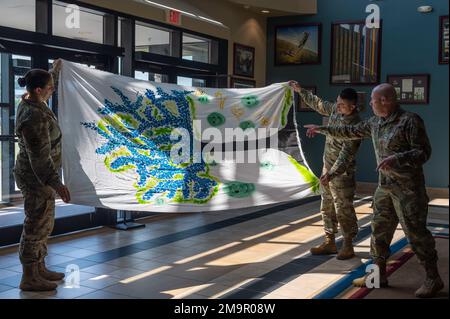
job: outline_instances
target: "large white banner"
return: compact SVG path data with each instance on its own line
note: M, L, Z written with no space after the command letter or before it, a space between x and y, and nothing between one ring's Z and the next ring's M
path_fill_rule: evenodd
M267 87L252 89L232 89L196 88L137 80L93 69L63 60L58 91L60 125L63 132L63 165L64 181L71 193L72 203L92 206L134 211L173 212L191 212L233 209L288 201L318 194L318 180L310 170L303 156L295 128L290 130L284 129L290 120L288 115L293 103L293 90L285 83L273 84ZM242 142L233 146L233 139L239 141L245 138L249 141L244 147Z

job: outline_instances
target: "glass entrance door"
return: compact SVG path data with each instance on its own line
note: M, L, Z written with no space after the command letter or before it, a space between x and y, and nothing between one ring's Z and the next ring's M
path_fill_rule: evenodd
M17 82L19 78L25 75L31 68L32 59L31 56L20 55L16 55L8 53L0 53L1 67L0 77L1 95L0 137L1 143L1 174L0 203L9 204L15 200L22 198L13 177L12 170L13 166L18 153L18 144L14 134L15 126L15 115L22 96L25 92L25 89L19 86Z

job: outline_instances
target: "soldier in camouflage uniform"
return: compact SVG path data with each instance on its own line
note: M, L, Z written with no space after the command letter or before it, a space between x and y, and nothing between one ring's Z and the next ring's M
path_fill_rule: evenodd
M318 133L346 140L372 138L379 172L379 180L378 187L374 195L374 214L372 222L371 255L374 261L380 268L380 284L387 287L386 268L386 260L390 254L389 248L395 231L399 222L418 259L425 268L426 274L426 280L416 292L417 297L425 298L435 296L444 286L438 272L437 263L437 255L434 238L427 228L428 198L425 187L425 182L422 165L430 158L431 148L424 125L423 120L416 114L405 111L399 107L394 87L389 84L381 84L372 91L371 103L375 116L354 126L341 126L327 127L311 125L307 125L308 130L307 135L311 137ZM365 277L354 280L353 285L358 286L365 286Z
M70 195L67 189L62 183L58 172L61 167L61 132L56 118L46 102L53 93L61 61L57 60L54 65L53 73L37 69L31 70L22 78L18 82L21 87L26 86L27 92L23 97L18 107L16 118L16 131L19 141L19 152L14 170L15 180L23 195L25 216L19 251L20 258L23 268L23 273L20 288L27 291L44 291L53 290L58 286L51 281L61 280L65 274L50 271L46 268L44 259L47 254L47 240L54 227L55 201L55 193L56 191L65 202L70 202Z
M355 157L360 145L360 140L343 141L332 137L327 137L324 152L323 160L324 164L321 179L321 191L322 195L321 210L325 233L325 242L318 246L311 249L312 254L317 255L337 253L335 235L338 231L338 222L344 238L343 245L336 258L343 260L354 257L352 240L357 235L358 227L356 215L353 204L355 189L355 168L356 164ZM357 92L350 88L343 90L337 98L337 103L324 101L310 92L302 88L294 81L290 81L291 86L298 92L306 105L322 115L329 117L328 125L354 125L361 121L357 108Z

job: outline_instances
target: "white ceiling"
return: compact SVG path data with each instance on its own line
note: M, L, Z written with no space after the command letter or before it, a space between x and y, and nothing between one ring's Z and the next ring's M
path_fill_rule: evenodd
M81 12L81 29L69 29L64 27L67 14L64 11L64 6L55 6L53 12L55 35L102 43L102 17L86 12ZM0 0L0 25L34 31L35 27L34 15L35 13L35 0ZM305 13L308 11L305 8L315 7L315 0L229 0L223 0L232 2L238 6L250 5L250 8L246 9L261 14L261 9L267 9L271 11L268 16ZM161 31L146 29L138 27L136 34L136 39L137 45L142 44L148 44L151 37L151 44L160 44L167 43L167 33ZM202 10L189 4L185 1L177 0L154 0L152 1L160 3L204 17L209 18ZM197 39L185 39L191 42L197 42ZM255 4L264 5L263 7L253 6ZM145 2L145 0L135 0L133 1ZM289 12L284 10L292 10Z
M226 0L226 1L234 3L246 9L254 12L260 14L267 16L283 16L290 15L313 14L317 14L317 0ZM271 11L268 13L262 13L261 10L266 10Z

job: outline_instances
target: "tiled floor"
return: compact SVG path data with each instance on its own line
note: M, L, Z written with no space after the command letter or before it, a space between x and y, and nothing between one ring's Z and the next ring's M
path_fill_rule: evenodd
M378 299L382 298L393 299L413 299L415 290L422 284L425 278L425 272L422 270L418 271L418 259L414 256L408 260L396 271L389 277L389 288L376 289L372 291L363 298L368 299ZM439 257L438 264L440 275L444 283L444 289L441 290L435 298L448 299L449 295L449 274L448 261L449 242L448 238L444 238L436 237L436 247ZM351 288L341 294L340 298L350 298L358 292L358 288ZM411 252L410 247L407 247L400 251L391 258L394 260L399 259L403 254Z
M49 255L46 262L52 269L65 271L75 267L79 269L79 273L71 273L59 286L56 292L40 293L21 292L18 288L21 276L21 269L16 247L0 250L0 298L64 298L109 299L148 298L312 298L368 259L371 211L370 203L363 201L356 203L360 230L359 235L355 240L357 257L346 261L338 261L332 256L311 256L308 252L311 247L321 242L323 233L318 201L301 204L297 203L260 207L223 213L217 212L198 214L177 214L160 216L141 221L147 224L145 228L126 231L103 228L51 239L49 243ZM430 227L435 231L448 233L448 207L445 214L441 207L430 212ZM395 235L394 242L404 237L400 228Z

